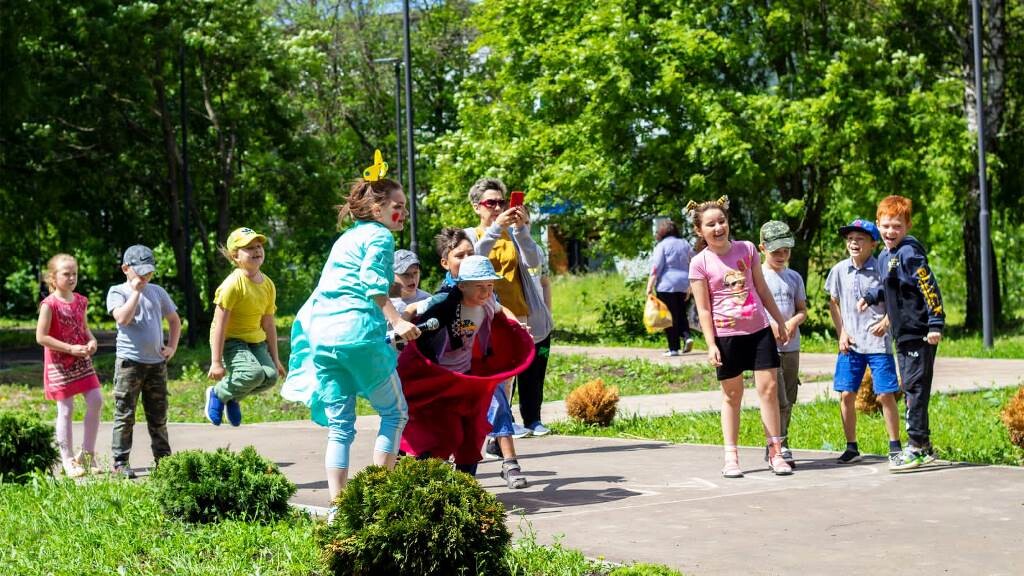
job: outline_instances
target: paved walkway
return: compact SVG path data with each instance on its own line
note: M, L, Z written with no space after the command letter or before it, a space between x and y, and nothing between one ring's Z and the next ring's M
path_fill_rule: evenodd
M730 481L720 477L721 446L679 445L643 440L551 436L517 441L517 449L530 485L524 490L510 491L498 475L499 463L495 459L481 463L478 481L508 506L511 529L532 528L543 543L560 537L565 545L614 562L655 562L673 566L691 575L824 573L873 574L897 570L902 574L1020 574L1024 561L1024 469L943 462L904 475L891 475L881 457L843 468L834 463L837 453L797 450L798 469L792 477L771 476L763 461L763 449L741 449L741 462L748 476ZM173 449L256 446L260 453L275 461L299 489L292 502L320 508L328 504L323 469L326 430L306 421L216 428L208 424L171 424ZM935 389L949 391L1017 384L1024 376L1024 361L940 359L937 364ZM622 412L652 415L691 410L718 409L720 392L622 398ZM704 354L693 353L680 358L662 358L659 351L615 348L576 348L560 346L554 352L614 357L640 357L663 363L703 362ZM823 376L823 383L803 386L801 401L828 394L832 355L803 355L803 372ZM353 473L369 463L377 417L360 416L352 456ZM151 466L146 427L137 425L133 465ZM101 425L98 453L109 454L110 424ZM544 405L545 418L554 421L565 413L559 401ZM76 423L75 438L81 438L81 425Z

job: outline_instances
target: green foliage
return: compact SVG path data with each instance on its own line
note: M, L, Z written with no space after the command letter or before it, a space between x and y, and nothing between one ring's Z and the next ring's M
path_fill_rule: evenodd
M682 576L681 572L663 565L644 563L639 563L614 569L609 574L609 576Z
M215 522L230 519L263 522L268 522L284 518L289 512L288 500L295 492L297 487L279 471L276 464L260 456L251 445L236 453L222 447L212 452L192 450L177 453L162 459L152 475L151 483L161 508L168 516L195 523Z
M505 568L502 560L511 538L505 523L505 508L495 497L487 492L469 475L453 470L449 464L436 459L418 460L404 457L392 472L377 466L364 469L353 478L336 502L338 513L334 522L323 531L321 538L329 568L335 574L365 575L370 574L420 575L478 574L502 574Z
M23 483L35 472L48 472L60 458L54 443L54 427L50 424L42 422L36 414L13 412L4 410L0 412L0 483L6 482Z
M605 301L602 306L599 323L603 332L612 338L625 340L643 338L647 333L643 323L644 300L636 295L625 295L611 300Z

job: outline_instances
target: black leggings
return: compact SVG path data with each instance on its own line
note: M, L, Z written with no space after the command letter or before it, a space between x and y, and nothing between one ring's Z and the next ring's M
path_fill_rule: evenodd
M673 325L665 330L670 351L677 351L681 350L680 343L681 338L685 340L691 338L691 334L686 311L687 292L657 292L657 297L666 304L672 316L673 321Z

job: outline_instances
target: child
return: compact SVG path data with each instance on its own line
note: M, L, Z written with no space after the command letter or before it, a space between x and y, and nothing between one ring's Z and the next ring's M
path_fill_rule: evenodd
M77 261L70 255L61 253L54 256L48 262L45 278L50 294L41 302L35 340L44 348L43 378L45 398L57 401L56 437L65 474L73 478L81 477L88 471L95 473L99 471L95 464L94 451L103 400L100 389L100 383L90 358L97 351L97 342L86 322L87 298L74 292L78 277ZM84 436L81 453L73 455L72 419L74 408L74 395L84 395L87 408L84 424Z
M798 273L787 267L795 240L788 225L780 221L770 221L761 226L759 247L764 256L762 271L765 281L786 323L783 327L790 336L788 344L778 346L780 361L777 390L780 409L780 434L782 438L782 458L794 469L795 462L788 444L788 430L793 407L797 400L799 381L800 332L798 327L806 320L806 294L803 280ZM770 319L770 324L776 339L780 333L780 326ZM769 450L766 446L765 457L767 462Z
M887 331L889 322L881 305L859 312L856 303L868 292L880 286L880 275L877 261L872 254L881 235L874 223L859 218L839 229L839 234L844 240L849 257L834 265L826 278L825 289L830 297L829 308L839 341L839 351L835 368L834 389L841 394L841 415L847 446L837 461L840 465L860 461L861 457L857 444L855 399L866 369L870 365L873 389L881 406L889 441L889 455L890 467L897 467L901 449L899 434L899 419L895 397L899 386Z
M402 431L408 418L406 404L396 369L397 352L385 340L388 321L402 339L411 340L420 336L416 326L402 318L388 298L388 291L393 282L394 231L403 230L406 213L406 198L399 182L384 178L387 167L377 150L374 166L363 172L365 177L352 184L345 204L338 209L339 225L351 216L356 222L335 242L316 288L297 315L292 330L290 372L281 393L286 399L303 402L310 407L312 421L329 428L325 465L331 503L347 484L350 447L355 435L356 400L359 395L367 398L381 417L373 458L373 464L390 468L394 466Z
M136 478L129 464L137 404L141 393L154 458L157 462L163 457L171 454L167 430L167 363L175 354L181 332L181 323L176 307L164 289L150 282L155 270L155 259L151 249L142 245L134 245L125 250L121 268L126 277L126 282L109 288L107 296L107 310L114 318L118 326L114 382L115 407L112 444L114 473L129 478ZM162 319L168 320L169 336L166 346L163 338Z
M392 296L391 301L400 314L410 305L430 298L431 294L419 288L419 284L421 273L420 263L415 253L401 248L394 253L394 266L395 282L392 288L397 287L397 295ZM396 294L393 289L392 294Z
M792 475L792 469L782 456L777 389L777 373L780 363L776 342L784 346L789 340L789 330L764 281L755 246L751 242L729 240L728 198L724 196L718 200L699 203L691 201L686 208L698 238L697 253L691 261L689 275L702 330L708 346L708 359L715 368L723 391L723 406L721 414L725 453L722 473L725 478L740 478L744 474L739 466L737 445L740 409L743 392L743 371L752 369L760 401L762 421L767 432L769 447L769 468L777 475ZM778 338L773 337L765 311L779 325Z
M226 409L230 425L238 427L242 421L240 401L247 396L273 388L279 376L284 376L286 370L279 360L277 336L274 315L276 308L276 289L272 280L260 271L265 258L264 244L267 237L243 226L233 231L221 251L236 267L216 290L214 301L216 305L211 333L211 366L207 375L219 383L206 389L206 418L219 427Z
M941 340L945 317L939 287L928 265L925 249L914 237L908 235L911 225L912 201L904 197L893 195L882 200L877 207L877 224L885 247L878 259L880 265L881 285L866 292L858 303L858 310L865 311L869 306L884 302L897 352L897 360L907 407L906 423L909 441L905 450L890 463L890 471L901 472L932 462L935 458L930 439L928 412L934 363L937 347Z

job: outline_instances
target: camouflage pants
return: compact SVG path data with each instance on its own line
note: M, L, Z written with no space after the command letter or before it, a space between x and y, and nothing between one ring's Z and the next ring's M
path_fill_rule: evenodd
M167 429L168 396L167 385L167 367L165 362L157 364L145 364L126 359L118 358L115 363L114 390L115 407L112 444L113 457L115 464L128 464L133 441L133 431L136 419L136 411L140 393L145 414L154 458L158 460L163 457L171 454Z

